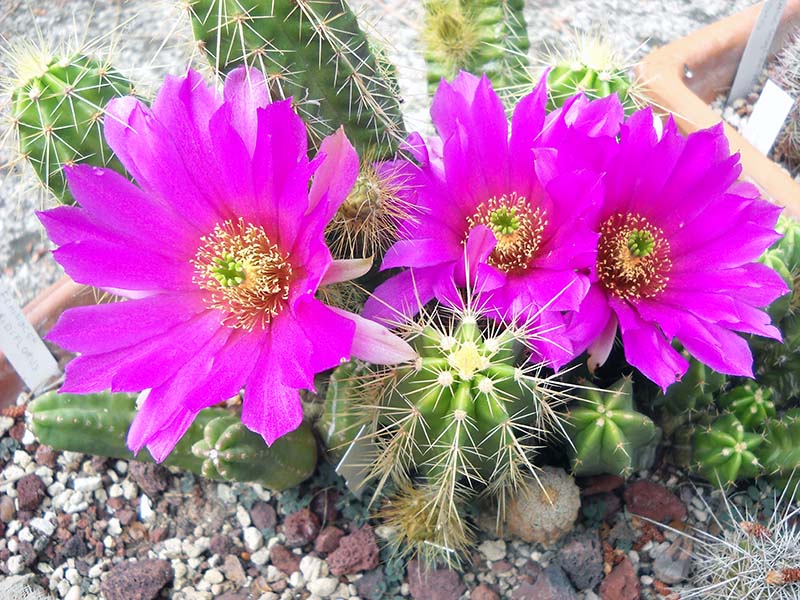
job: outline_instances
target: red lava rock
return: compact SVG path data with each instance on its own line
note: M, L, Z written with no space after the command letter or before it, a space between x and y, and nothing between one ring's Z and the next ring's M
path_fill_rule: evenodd
M607 492L611 492L619 488L624 484L625 480L621 477L615 475L603 474L579 479L578 483L581 488L581 496L590 496L601 493Z
M273 565L283 572L288 575L299 570L300 561L300 557L294 554L287 548L280 544L274 544L270 550L270 559Z
M625 491L624 496L628 510L635 515L640 515L658 522L667 522L673 520L683 521L687 515L687 509L678 497L661 485L647 480L639 480L628 486Z
M499 596L498 593L486 584L481 584L472 591L470 596L471 600L499 600Z
M13 498L7 495L3 495L0 499L0 520L4 523L8 523L14 519L16 515L16 511Z
M83 539L79 534L73 534L63 545L61 551L62 559L80 557L85 556L89 551L86 544Z
M496 561L496 562L492 563L491 568L492 572L500 574L505 573L511 570L512 566L507 560Z
M253 505L250 511L250 515L253 525L259 529L274 529L277 521L277 517L276 512L272 505L266 502L261 501L253 504Z
M20 421L11 427L8 432L9 436L18 442L20 442L24 436L26 428L24 422Z
M337 549L327 556L327 560L332 574L338 576L349 574L354 574L361 571L375 569L379 563L379 551L374 533L368 524L361 528L353 530L350 534L341 538Z
M234 545L229 536L220 534L214 534L209 541L209 550L211 554L216 554L222 556L229 554L232 550Z
M290 547L301 547L309 543L314 540L319 532L320 526L318 517L310 509L306 508L298 511L287 516L283 524L283 531L286 538L286 544Z
M411 596L416 600L458 600L467 589L457 572L451 569L443 568L428 570L417 560L413 560L409 563L407 571L408 580Z
M328 526L323 529L315 540L314 547L315 551L326 554L331 553L338 547L341 539L344 535L344 531L334 526Z
M151 600L157 597L159 591L173 579L174 573L169 561L156 559L149 559L134 562L130 561L119 563L112 568L107 577L102 581L101 590L106 600Z
M56 463L56 452L48 446L44 445L39 445L35 453L35 461L39 464L50 468L54 468Z
M135 461L129 462L129 475L150 498L154 498L168 487L171 475L168 470L164 467L157 465Z
M127 526L136 518L136 514L133 510L129 509L122 509L117 512L116 515L122 526Z
M106 503L108 507L116 511L122 509L125 505L125 499L118 497L108 499Z
M149 536L149 540L153 543L157 543L166 539L168 535L168 531L166 527L157 527L150 532Z
M17 483L16 489L18 497L18 506L21 511L33 511L37 510L42 500L46 495L46 486L36 474L31 473L20 479Z
M523 583L512 593L511 600L577 600L578 597L563 570L557 565L551 563L541 574L534 583Z
M629 559L626 556L605 578L600 586L600 594L601 600L638 600L640 596L640 583L638 578Z

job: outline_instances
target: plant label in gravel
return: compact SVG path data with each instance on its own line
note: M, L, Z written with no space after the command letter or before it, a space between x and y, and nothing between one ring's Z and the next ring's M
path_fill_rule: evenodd
M795 99L771 80L767 80L762 92L753 108L753 111L747 123L743 128L742 135L762 153L768 155L790 112L794 105Z

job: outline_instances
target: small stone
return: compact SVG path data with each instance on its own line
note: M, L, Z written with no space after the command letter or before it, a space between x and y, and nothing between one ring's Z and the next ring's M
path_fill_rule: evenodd
M524 583L512 593L512 600L578 600L578 597L569 580L563 570L557 565L551 563L536 580L533 584Z
M684 547L684 539L678 539L670 545L668 549L657 556L652 565L653 572L656 578L669 585L673 585L684 581L688 576L691 565L691 558L690 554Z
M16 575L22 572L25 568L25 562L24 558L20 555L14 555L9 557L6 563L8 570L12 575Z
M117 519L122 526L127 526L135 520L136 514L133 510L127 508L119 510L116 514Z
M255 503L254 503L250 511L250 517L254 526L260 529L274 529L277 521L277 517L275 509L267 502L260 501Z
M601 492L584 498L582 502L584 513L590 506L598 512L602 511L602 520L609 521L621 508L621 500L616 494L609 492Z
M306 586L311 593L317 596L324 598L330 597L336 590L339 583L338 579L327 577L325 578L321 578L308 582Z
M67 594L64 598L64 600L81 600L81 590L79 586L73 585L69 590Z
M640 582L634 570L630 561L626 557L606 576L600 586L600 596L602 600L638 600L640 597Z
M426 570L422 564L415 559L409 562L407 570L410 595L416 600L458 600L466 590L466 586L462 582L458 573L452 569L442 568Z
M290 576L288 581L290 586L294 588L300 588L305 586L305 581L302 575L299 571L294 571Z
M488 561L499 561L506 557L506 542L502 540L487 540L479 545L478 549Z
M489 585L485 584L481 584L472 591L470 597L471 600L499 600L499 596L496 591L492 589Z
M311 581L327 575L327 566L324 561L316 557L310 556L305 556L300 560L299 569L306 581Z
M142 494L140 499L139 510L139 517L142 522L146 523L154 519L155 513L152 507L152 503L150 499L146 494Z
M263 546L263 537L259 529L252 527L248 527L243 530L243 541L248 551L255 552Z
M673 520L683 521L687 515L687 509L680 499L662 485L646 480L639 480L629 485L625 490L624 497L628 510L635 515L640 515L658 522L667 522Z
M233 555L229 555L225 557L223 568L226 578L235 584L240 587L243 586L246 580L246 574L239 559Z
M621 487L625 481L622 477L616 475L602 474L579 479L578 482L581 488L581 496L590 496L602 493L609 493Z
M214 534L209 541L209 550L212 554L216 554L222 556L226 555L232 551L234 545L232 541L228 536L220 534Z
M4 493L0 499L0 520L4 523L9 523L15 518L16 512L14 505L14 499Z
M40 477L34 474L29 474L17 481L16 489L17 495L17 503L19 510L28 511L34 511L38 509L43 499L46 495L46 487Z
M250 555L250 561L254 564L258 566L264 565L269 561L270 557L270 551L267 547L263 547Z
M270 558L273 565L288 575L295 571L299 570L300 558L294 554L284 546L280 544L276 544L270 548Z
M56 464L56 454L54 450L48 446L44 445L39 445L35 453L35 461L39 464L50 468L54 468Z
M337 576L356 573L360 571L375 569L379 563L379 551L374 533L369 525L364 526L341 538L338 548L327 557L331 573Z
M111 518L108 523L107 528L107 533L113 536L117 536L121 534L122 530L120 522L118 518Z
M73 489L81 493L93 492L101 487L102 483L102 478L98 476L93 477L88 477L76 478L73 482Z
M558 562L578 590L593 589L603 579L603 567L604 563L601 543L597 531L590 530L579 534L572 534L566 541L559 553Z
M356 590L358 596L365 600L380 600L385 596L386 588L383 571L380 567L373 570L365 572L362 577L355 582Z
M81 535L77 534L73 534L63 545L61 553L62 558L71 558L82 557L88 553L88 549Z
M168 488L171 476L168 470L164 466L134 461L129 462L129 475L148 496L155 497L161 492Z
M224 582L224 577L222 573L217 569L210 569L206 571L203 577L204 580L211 584L218 584Z
M290 547L302 547L314 540L319 532L320 525L319 518L310 509L306 508L298 511L287 516L283 525L283 532L286 538L286 544Z
M326 526L318 535L314 543L314 548L316 552L328 554L336 550L339 545L341 539L344 535L344 531L335 526Z
M101 590L106 600L152 600L173 578L173 570L168 560L148 559L139 561L128 561L119 563L113 567L101 584Z

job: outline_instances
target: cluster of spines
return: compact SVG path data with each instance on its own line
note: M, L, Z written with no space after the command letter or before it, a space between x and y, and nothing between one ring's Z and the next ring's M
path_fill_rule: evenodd
M316 466L317 452L316 442L310 427L305 423L298 429L282 437L269 448L260 436L248 430L235 411L223 408L209 408L201 411L164 463L213 479L231 481L251 481L276 490L286 489L302 482L312 474ZM102 393L87 395L61 394L50 392L35 400L28 408L30 426L40 442L57 449L125 459L153 461L146 449L134 457L126 445L126 436L136 412L135 397L125 394Z
M462 70L477 74L485 73L497 91L507 100L506 105L512 105L515 98L529 91L531 78L528 52L530 44L523 12L524 4L523 0L428 0L425 4L425 24L423 34L427 66L429 91L433 94L442 79L451 80Z
M777 60L776 73L776 79L780 86L794 98L798 98L800 94L800 30L796 30L793 36L784 47ZM778 139L777 147L788 160L792 166L795 173L800 167L800 104L796 102Z
M50 190L59 202L71 204L74 200L67 188L63 167L79 163L111 168L124 174L123 168L105 141L102 128L106 105L113 98L134 93L134 85L107 61L98 59L81 51L56 53L40 48L24 46L17 50L12 68L10 117L18 138L20 155L29 162L43 185Z
M311 140L314 147L341 124L360 154L371 152L385 157L393 153L405 133L394 71L382 54L374 49L345 0L189 0L186 4L197 44L218 74L223 75L243 64L256 67L267 76L272 97L293 98L299 113L307 123Z

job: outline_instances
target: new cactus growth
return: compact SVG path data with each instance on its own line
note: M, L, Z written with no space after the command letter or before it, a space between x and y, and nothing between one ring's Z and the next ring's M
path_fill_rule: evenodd
M316 143L342 125L350 140L361 153L371 150L382 157L390 156L405 133L394 72L380 53L375 53L346 0L188 0L187 5L195 38L217 73L224 74L243 64L257 67L269 78L272 97L293 97L299 112L306 122L312 142Z
M633 402L631 379L623 378L608 390L585 389L581 391L584 397L569 412L567 418L567 432L571 443L568 449L572 471L577 475L608 473L626 476L644 466L640 462L646 454L642 451L656 439L657 431L653 421L647 416L636 411Z
M772 401L772 392L767 388L760 387L751 383L734 388L720 396L717 401L719 407L733 413L747 430L754 431L760 431L768 419L776 416L775 406Z
M14 88L11 92L11 117L19 138L19 152L29 161L41 182L51 191L60 202L72 204L74 200L67 189L63 166L77 163L84 163L111 168L124 174L124 169L104 140L102 129L105 105L113 98L134 93L133 84L108 63L81 53L57 55L41 50L28 48L20 50L16 67Z
M762 467L755 453L763 441L761 435L746 431L745 427L734 414L725 414L716 418L708 427L695 429L692 440L692 459L696 468L702 476L720 487L729 487L739 480L753 478L761 474Z
M767 423L763 434L764 442L758 447L757 452L758 457L770 482L778 488L798 496L796 488L800 482L798 470L800 466L800 409L790 409L779 419L772 419Z
M566 99L581 91L591 99L604 98L616 92L628 115L637 107L632 81L628 73L628 68L618 57L612 42L605 36L596 35L576 36L571 47L552 59L552 68L548 74L549 110L554 109L563 105Z
M308 478L316 468L317 448L311 428L307 424L279 439L269 448L263 439L242 425L240 417L231 410L220 408L209 408L202 411L163 463L217 480L255 482L272 489L281 490L294 486ZM35 400L29 407L31 428L41 443L57 449L119 458L153 461L146 449L135 457L126 447L126 436L135 413L135 397L125 394L104 393L88 395L61 394L50 392Z
M485 73L492 82L494 89L510 100L529 91L531 79L527 54L530 45L523 13L524 4L523 0L429 0L425 5L425 23L423 35L429 92L433 94L442 78L451 80L462 70L477 74Z

